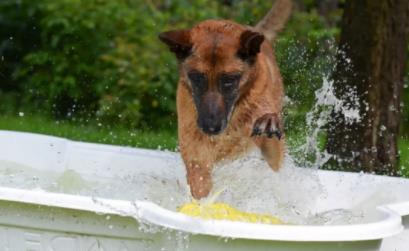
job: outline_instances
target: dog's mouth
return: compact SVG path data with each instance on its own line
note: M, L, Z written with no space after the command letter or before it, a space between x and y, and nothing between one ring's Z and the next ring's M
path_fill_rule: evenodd
M207 118L202 118L204 119L199 118L197 122L198 126L201 130L204 133L208 135L213 136L221 134L226 128L227 124L227 120L226 119L218 120L214 120Z

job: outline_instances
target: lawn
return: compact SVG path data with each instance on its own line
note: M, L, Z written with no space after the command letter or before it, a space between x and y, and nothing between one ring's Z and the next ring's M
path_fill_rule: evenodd
M82 123L65 121L56 121L45 118L41 116L4 116L0 118L0 130L11 130L37 133L62 137L74 140L99 143L129 146L156 149L160 149L175 150L177 145L177 139L176 130L163 130L159 131L149 130L130 130L119 126L111 128L108 128L101 124L95 123ZM400 138L399 147L401 155L401 165L402 173L409 178L409 138ZM295 136L291 138L291 132L286 132L290 147L296 142L300 140L299 133L294 134Z
M157 131L139 130L134 130L126 129L120 126L108 128L101 124L95 122L93 123L76 123L64 120L62 121L56 121L45 118L41 116L22 116L18 117L6 116L0 117L0 130L10 130L26 132L31 132L62 137L74 140L81 141L107 144L122 145L135 147L139 147L155 149L162 149L175 150L177 145L177 140L176 131L166 130Z
M401 158L400 160L402 173L405 177L409 177L409 138L407 137L403 138L402 137L399 143L400 157Z

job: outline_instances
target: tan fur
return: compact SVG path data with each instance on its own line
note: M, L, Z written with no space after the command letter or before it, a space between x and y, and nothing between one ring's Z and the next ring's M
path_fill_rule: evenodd
M254 28L264 34L269 41L273 41L276 37L279 32L283 29L292 11L293 5L291 0L276 0L273 7L271 8L269 12Z
M208 20L198 24L190 30L184 30L174 35L182 46L192 44L191 53L180 65L180 77L177 92L178 130L180 151L187 170L187 178L193 197L198 199L207 196L212 187L211 172L216 163L234 159L246 153L250 150L259 147L270 167L274 170L278 170L282 164L286 148L284 139L279 137L251 136L255 122L264 116L271 118L280 125L283 95L283 88L282 79L271 47L268 41L264 41L255 59L255 63L250 66L237 56L237 52L241 45L240 37L243 32L252 28L225 20ZM212 136L203 132L197 125L198 113L192 93L192 87L187 74L190 70L195 70L205 73L208 78L208 90L213 93L217 93L217 77L224 73L237 72L242 72L239 84L239 95L226 128L222 133ZM174 46L173 38L168 38L166 33L161 39L170 46L171 50L178 52L179 47Z
M214 165L219 161L233 159L245 153L256 146L260 147L268 163L274 170L278 170L284 157L285 147L284 140L279 140L275 138L258 137L256 138L250 137L252 128L255 120L266 113L272 113L281 114L282 107L283 89L282 80L271 49L269 44L265 42L262 48L262 52L258 55L255 76L246 76L254 78L252 85L244 96L238 101L228 126L221 135L209 136L203 133L196 125L197 113L186 79L182 72L178 87L177 95L178 127L180 150L187 169L187 178L194 198L206 197L211 189L211 172ZM198 28L218 26L226 21L205 21ZM195 67L206 70L206 66L192 60ZM221 67L233 67L222 62ZM196 34L193 28L191 34ZM236 34L237 29L231 32ZM231 49L223 46L225 50ZM246 28L240 27L241 31Z

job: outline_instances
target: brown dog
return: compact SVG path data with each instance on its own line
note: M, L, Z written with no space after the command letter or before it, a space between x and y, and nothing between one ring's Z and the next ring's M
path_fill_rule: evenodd
M279 170L284 157L285 145L282 135L281 116L283 93L283 83L270 44L274 39L277 33L285 24L291 12L292 5L290 0L277 0L271 10L254 28L245 26L226 20L208 20L200 23L189 30L178 30L161 33L159 37L178 58L180 79L178 84L177 97L178 127L180 151L187 170L187 178L193 197L197 199L207 196L212 187L211 175L212 169L216 163L238 157L255 147L259 147L267 162L273 170Z

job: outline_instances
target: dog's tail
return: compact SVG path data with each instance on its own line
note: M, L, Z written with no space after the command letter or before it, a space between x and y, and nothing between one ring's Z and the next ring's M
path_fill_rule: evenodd
M278 34L284 27L291 14L292 10L293 4L291 0L275 0L274 4L270 10L267 14L255 27L255 29L263 34L270 42L274 41Z

